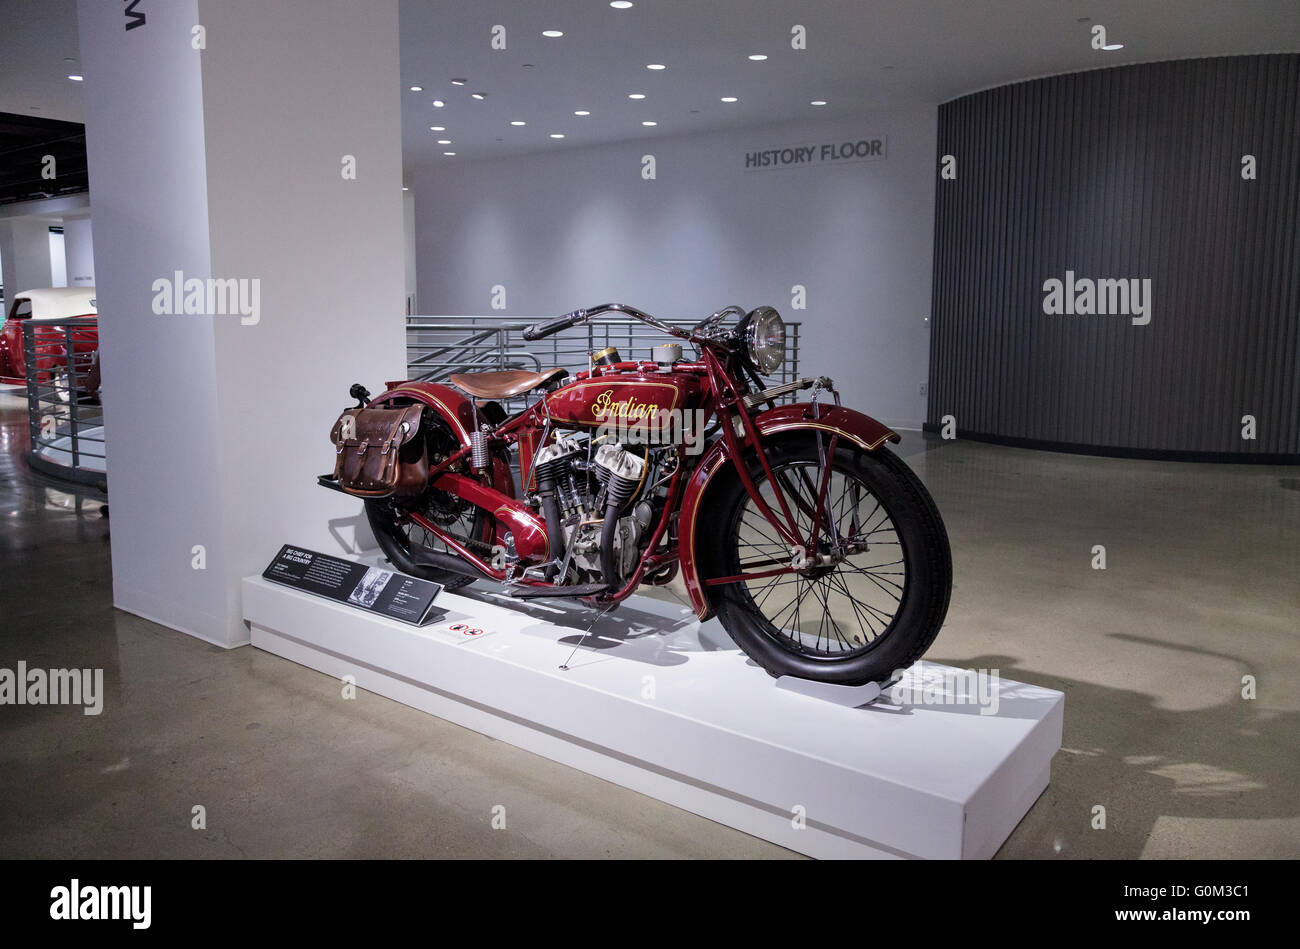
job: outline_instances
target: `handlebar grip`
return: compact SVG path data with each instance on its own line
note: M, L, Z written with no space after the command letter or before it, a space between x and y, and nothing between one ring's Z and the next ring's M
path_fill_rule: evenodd
M586 311L578 310L550 320L531 325L524 330L522 335L524 340L531 341L536 341L575 324L581 321L586 315Z

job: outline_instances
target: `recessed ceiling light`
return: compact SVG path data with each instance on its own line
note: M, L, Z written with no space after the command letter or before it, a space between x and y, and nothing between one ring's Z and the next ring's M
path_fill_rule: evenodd
M457 152L451 151L444 151L443 155L448 156L455 156Z
M1107 51L1112 51L1119 50L1124 48L1124 44L1114 43L1105 45L1100 49Z
M562 139L566 136L562 133L551 133L549 138L556 139Z
M545 30L541 32L544 37L553 38L558 38L564 35L562 31L556 30Z
M423 91L423 87L419 85L413 85L409 87L409 91L415 92L419 92Z
M738 98L733 96L725 96L721 97L720 101L726 103L734 103L738 101Z
M472 98L476 100L484 100L486 97L486 93L476 92L471 95Z
M430 126L430 131L442 132L446 130L445 127L439 126Z
M666 69L666 66L662 64L648 64L646 68L650 70L658 71Z
M520 127L526 125L526 122L521 120L514 120L509 123L513 126Z
M657 122L653 121L644 121L640 124L647 127L653 127L657 125Z
M432 101L432 105L436 108L441 108L445 106L444 100L437 99Z
M409 191L409 187L404 186L402 189L404 192Z
M810 102L810 105L815 106L824 106L827 104L826 100L814 100Z
M467 84L467 79L463 78L454 78L450 80L453 85L460 86Z
M578 110L574 112L574 116L589 116L591 113L587 110Z
M442 145L448 145L452 144L452 141L447 139L441 139L437 140L437 144Z
M79 82L83 81L83 76L75 74L70 74L67 78L73 81Z
M611 0L610 5L613 8L621 10L632 8L634 4L629 0Z
M769 57L764 54L753 54L748 56L748 59L752 61L764 61Z
M629 94L628 98L632 100L642 100L646 98L645 94L641 94Z

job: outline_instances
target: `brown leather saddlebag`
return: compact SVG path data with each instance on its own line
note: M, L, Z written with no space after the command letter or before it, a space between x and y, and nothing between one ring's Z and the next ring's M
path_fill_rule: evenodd
M330 434L337 451L335 476L341 489L350 494L363 497L383 497L393 495L415 495L424 489L428 468L424 438L418 437L423 406L418 404L404 407L372 407L347 409L337 420Z

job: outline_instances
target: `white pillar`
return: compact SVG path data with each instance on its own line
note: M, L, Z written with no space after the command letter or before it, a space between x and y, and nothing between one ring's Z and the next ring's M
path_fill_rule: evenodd
M91 219L87 218L64 218L64 230L67 283L68 287L95 286Z
M53 278L51 264L49 222L36 218L15 218L0 221L0 271L5 289L6 309L15 292L31 289L51 287Z
M116 605L225 646L248 641L239 603L239 579L261 571L283 542L329 551L343 550L360 506L314 485L314 476L333 467L327 434L353 380L375 387L404 374L403 265L397 1L268 3L257 0L184 0L138 7L147 19L132 29L121 5L79 0L89 162L95 209L95 268L101 335ZM184 279L245 281L247 314L156 315L159 281L175 281L179 271ZM355 157L356 178L343 176L347 155Z

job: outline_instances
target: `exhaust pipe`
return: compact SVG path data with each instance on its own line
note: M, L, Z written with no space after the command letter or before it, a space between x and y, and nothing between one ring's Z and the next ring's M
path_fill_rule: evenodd
M470 563L453 554L428 550L412 558L415 565L421 567L428 567L444 570L456 574L485 579L496 582L497 578L479 569Z

